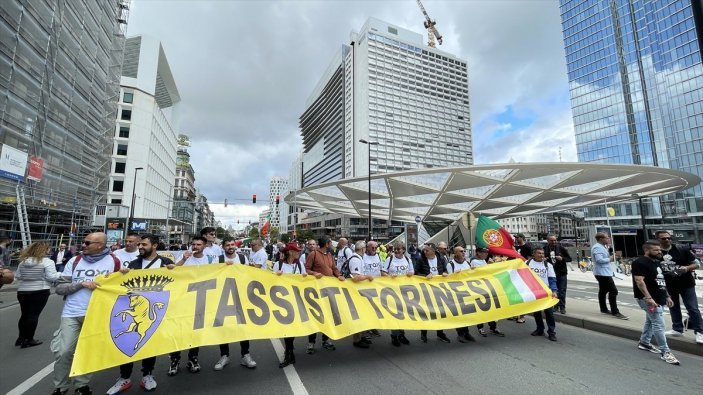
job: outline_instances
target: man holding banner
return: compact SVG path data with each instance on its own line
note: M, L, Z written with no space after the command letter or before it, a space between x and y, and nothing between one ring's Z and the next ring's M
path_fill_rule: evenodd
M472 266L466 261L465 254L465 249L460 246L454 247L453 258L447 263L446 268L448 274L450 275L464 271L470 271ZM469 326L456 328L459 343L476 342L475 338L469 333Z
M410 277L414 275L414 267L405 253L406 250L404 242L397 241L393 247L393 253L381 269L381 275L395 277L404 275ZM398 347L402 344L407 345L411 344L405 336L405 331L401 329L393 329L391 332L392 345Z
M138 245L139 256L134 260L128 263L128 267L120 269L121 274L128 274L131 270L150 269L157 269L163 266L173 270L174 264L169 258L163 257L157 254L157 249L159 242L159 238L151 234L143 234ZM107 391L107 395L115 395L132 387L131 378L134 363L130 362L125 364L120 365L120 377L114 385ZM142 360L142 372L143 376L140 385L145 391L151 391L156 389L157 385L153 375L156 357L150 357Z
M323 276L330 276L337 277L341 282L345 279L341 274L336 265L333 255L331 251L332 247L331 238L324 236L318 239L318 248L307 256L305 264L306 272L314 276L319 279ZM318 333L313 333L308 336L308 345L306 351L307 354L313 354L315 351L314 347ZM323 341L322 346L327 350L332 351L336 348L327 335L323 333L322 338Z
M545 284L551 289L553 298L557 296L557 292L556 276L552 264L546 261L544 251L540 246L533 249L533 258L526 262L527 265L541 280ZM552 307L534 313L534 317L538 328L530 334L533 336L544 336L544 323L542 317L543 311L547 322L547 332L549 341L556 341L554 313Z

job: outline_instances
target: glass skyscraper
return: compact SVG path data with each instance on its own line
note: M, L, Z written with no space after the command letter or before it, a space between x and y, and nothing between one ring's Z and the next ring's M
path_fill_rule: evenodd
M642 0L560 0L561 15L578 156L578 161L651 165L685 171L703 177L703 69L701 55L701 45L703 37L703 19L700 1ZM703 190L700 184L687 190L658 198L645 198L644 212L650 233L659 228L673 230L680 241L700 242L703 237L699 223L703 210ZM633 204L616 205L616 217L610 220L615 228L638 228L640 224L638 202L633 198ZM588 209L587 219L605 219L604 206Z

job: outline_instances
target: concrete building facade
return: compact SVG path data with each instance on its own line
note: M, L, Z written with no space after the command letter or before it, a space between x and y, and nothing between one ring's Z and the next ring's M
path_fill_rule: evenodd
M168 64L163 48L157 39L147 36L137 36L127 38L120 92L119 109L116 120L110 180L109 203L131 206L133 194L136 198L134 205L134 218L165 220L169 213L169 201L172 195L176 173L178 115L179 93Z

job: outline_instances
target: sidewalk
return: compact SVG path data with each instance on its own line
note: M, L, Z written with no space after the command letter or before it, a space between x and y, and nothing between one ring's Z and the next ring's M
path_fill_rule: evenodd
M641 334L645 319L645 312L638 308L633 308L619 305L621 313L629 317L629 320L622 320L600 313L598 302L573 299L568 297L569 293L567 288L567 315L555 313L555 319L561 323L619 337L631 339L635 345ZM703 356L703 344L696 344L694 330L686 330L683 337L667 337L667 342L670 348L675 351L680 351L696 355ZM570 280L597 283L596 279L591 272L569 271L568 276ZM619 274L623 279L614 278L615 283L619 290L632 290L632 278ZM703 283L699 279L695 288L700 301L703 290ZM664 318L667 330L671 328L671 320L667 308ZM685 317L685 309L682 305L682 311Z

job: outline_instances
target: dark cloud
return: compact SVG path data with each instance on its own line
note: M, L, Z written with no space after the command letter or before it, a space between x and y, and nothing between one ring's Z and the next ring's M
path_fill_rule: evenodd
M421 14L414 1L175 1L133 0L128 35L149 34L161 40L182 97L181 132L191 135L191 151L198 187L213 201L268 194L269 178L274 175L287 176L290 164L301 147L297 123L305 102L340 45L348 41L350 30L359 30L368 17L375 17L424 34ZM543 138L558 139L565 153L574 158L573 138L558 3L554 1L428 1L424 4L444 37L442 49L468 60L474 142L477 163L508 161L504 150L494 150L498 141L503 144L528 147L539 150ZM536 121L526 128L513 129L497 118L509 108L514 115L528 114ZM498 139L490 138L499 126L502 130ZM540 157L522 149L523 157Z

